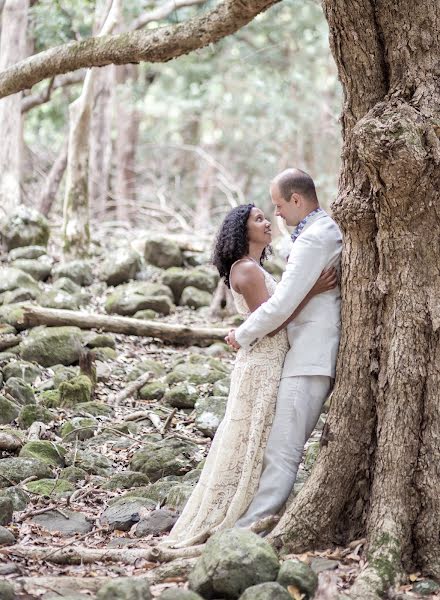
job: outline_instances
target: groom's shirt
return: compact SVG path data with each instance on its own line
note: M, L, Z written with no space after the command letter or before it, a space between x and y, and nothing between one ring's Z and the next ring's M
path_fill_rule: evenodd
M284 274L273 295L248 317L246 321L236 330L236 338L241 347L247 349L286 321L311 289L323 270L332 266L339 266L342 243L341 233L336 223L322 209L311 215L298 234L292 248ZM288 326L287 330L291 348L286 357L283 376L304 375L325 375L334 377L337 350L340 332L340 293L338 288L314 296Z

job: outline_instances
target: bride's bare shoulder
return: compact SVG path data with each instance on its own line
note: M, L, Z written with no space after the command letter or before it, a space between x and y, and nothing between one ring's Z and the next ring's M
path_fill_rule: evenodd
M264 271L255 261L248 259L240 259L231 267L230 278L231 287L238 293L243 293L242 290L252 284L258 285L258 283L264 282Z

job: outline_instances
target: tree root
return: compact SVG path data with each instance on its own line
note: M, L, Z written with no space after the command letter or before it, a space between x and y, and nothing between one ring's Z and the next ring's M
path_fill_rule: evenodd
M106 548L102 549L88 548L83 546L71 547L56 547L26 546L16 545L0 549L0 555L13 555L36 560L47 560L50 562L63 565L72 565L86 563L93 563L98 561L109 562L116 562L124 564L132 564L141 559L153 562L168 563L181 558L192 558L201 555L202 546L196 546L180 549L160 548L154 547L127 549L116 549Z

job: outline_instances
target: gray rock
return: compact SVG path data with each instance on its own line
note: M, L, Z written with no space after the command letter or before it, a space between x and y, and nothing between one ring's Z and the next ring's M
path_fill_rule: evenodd
M125 248L115 251L112 256L107 258L102 267L102 277L109 286L116 286L130 280L134 279L141 266L141 257L137 252L130 248Z
M62 382L68 381L80 374L79 367L66 366L58 364L51 367L54 374L53 382L56 390Z
M45 281L49 276L51 272L51 265L49 261L42 260L26 259L17 259L11 263L11 267L19 269L27 273L32 276L35 280L40 281Z
M175 367L166 377L166 382L170 385L182 382L187 382L195 385L199 385L207 383L214 383L225 376L223 372L214 369L208 364L193 364L183 363L175 366Z
M6 365L3 369L3 374L6 381L12 377L17 377L24 380L27 384L33 384L37 378L41 375L42 369L38 366L27 361L17 360Z
M145 309L143 310L137 311L133 316L134 318L144 320L153 320L157 318L158 317L158 313L154 310L150 309Z
M168 494L173 487L175 487L176 483L175 481L169 481L159 480L149 485L144 487L140 487L130 491L125 494L124 497L139 497L151 499L156 504L163 504L166 500Z
M61 428L60 434L63 439L67 438L70 441L77 439L83 441L92 437L98 426L96 419L88 417L73 417L73 418L65 422Z
M74 260L56 265L52 270L52 275L54 280L64 277L68 278L80 286L90 286L93 282L93 275L91 267L87 261L81 260Z
M174 386L167 390L164 396L165 402L172 407L181 408L194 408L195 404L199 397L197 387L187 382L183 382Z
M176 486L172 487L168 494L166 502L167 506L181 512L186 504L193 491L195 484L191 482L182 482Z
M19 303L30 300L37 300L40 296L40 291L37 289L20 288L16 288L16 289L4 292L5 293L0 294L0 302L4 305L14 304Z
M225 414L227 402L227 398L224 396L212 396L199 399L195 406L196 414L195 425L201 432L210 437L213 438Z
M9 252L9 260L13 261L21 259L37 259L45 255L46 255L46 248L43 246L32 246L20 247L13 249Z
M133 368L129 373L127 377L127 381L132 381L136 380L139 376L148 371L152 373L157 377L161 377L165 372L163 365L159 362L152 359L146 359L136 364Z
M275 582L269 582L250 587L240 596L240 600L292 600L292 596L281 586Z
M81 330L77 327L66 326L62 327L43 327L32 330L26 339L22 341L19 347L21 356L25 360L37 362L43 366L47 367L61 363L65 365L69 365L77 361L82 348Z
M250 531L238 529L230 529L213 535L208 541L202 553L189 577L189 587L208 599L221 597L232 598L238 598L247 588L276 579L279 569L279 561L269 543Z
M147 263L166 269L170 267L182 265L183 259L181 251L177 243L169 239L156 237L152 237L146 240L144 251L144 257Z
M5 393L9 394L17 403L22 406L30 404L35 404L35 396L32 387L23 380L23 379L15 377L10 377L7 381L4 389Z
M22 448L19 455L21 457L36 459L50 466L59 466L64 467L64 461L65 449L58 444L47 440L35 440L26 443Z
M127 316L133 315L137 312L144 309L151 309L162 314L169 314L174 308L172 292L168 287L158 283L142 282L132 282L117 287L113 293L108 297L105 303L105 308L108 313L114 313Z
M307 471L311 470L318 456L320 447L320 441L315 441L310 443L307 447L305 454L304 463L304 467Z
M3 324L8 324L19 330L25 329L24 311L26 307L29 303L23 302L25 303L19 303L2 306L0 308L0 319ZM2 353L1 355L2 359L7 358L7 353Z
M107 490L128 489L141 487L149 484L149 478L145 475L141 473L134 471L125 471L113 475L109 480L105 482L102 488Z
M414 584L411 591L422 596L431 596L437 593L440 589L440 585L434 581L430 579L424 579L426 580L419 581Z
M177 520L177 514L165 509L158 509L153 511L144 518L140 520L136 527L135 532L136 537L143 537L147 535L158 535L162 533L170 531Z
M164 591L159 598L159 600L203 600L201 596L193 591L189 590L171 588Z
M46 407L35 404L30 404L21 408L17 421L21 429L26 429L32 425L35 421L39 421L45 423L49 423L53 418L52 414Z
M1 395L0 396L0 425L4 425L12 423L18 416L20 412L19 406L14 402Z
M36 295L41 292L40 291L37 281L27 273L18 269L10 267L0 267L0 293L2 293L18 289L34 291Z
M13 507L13 511L20 511L24 510L27 506L29 502L29 496L21 487L17 486L9 486L11 487L4 488L0 490L1 495L6 496L11 499ZM2 484L1 481L1 474L0 477L0 489Z
M4 526L10 523L12 519L13 513L13 504L10 498L6 496L0 495L0 525Z
M303 594L306 599L313 597L318 585L318 577L310 567L304 563L300 561L286 560L281 566L277 579L278 583L285 588L291 585L296 587Z
M155 507L155 503L151 500L145 498L133 497L129 498L126 497L120 498L110 506L104 510L101 516L101 522L107 524L111 529L115 529L123 531L127 531L136 523L140 520L142 512L149 510L153 510Z
M66 497L71 495L75 488L70 482L65 479L60 479L56 480L52 479L42 479L26 483L26 487L30 492L44 496Z
M204 269L194 269L190 270L177 267L173 267L166 270L162 278L163 283L172 289L174 296L175 302L178 303L184 289L189 286L212 293L215 289L218 281L218 275L213 271L208 271Z
M193 443L175 438L169 438L160 441L153 445L149 445L144 449L139 450L133 455L130 466L133 470L142 472L148 476L150 480L155 481L167 475L181 475L187 472L196 466L199 451L197 446Z
M74 450L69 450L65 456L66 464L69 466L76 466L91 474L104 476L104 477L108 476L112 473L113 465L111 461L105 456L96 451L93 452L77 450L75 454Z
M227 377L216 382L213 387L213 396L223 396L227 397L229 395L230 383L230 379L231 378Z
M45 513L32 517L31 521L40 525L51 532L59 531L61 535L68 536L77 533L89 533L93 528L92 523L89 522L84 514L79 512L76 512L63 508L63 513L65 513L68 518L56 511L48 511Z
M160 400L164 395L166 393L167 387L163 382L155 381L157 382L152 382L147 384L140 389L138 393L139 398L146 400Z
M125 578L119 577L119 578L109 582L100 588L96 596L96 600L151 600L152 597L148 580L143 578Z
M81 286L76 283L68 277L60 277L55 280L52 286L52 289L57 290L63 291L73 296L80 296L82 291Z
M80 303L80 298L76 296L70 294L62 290L56 289L52 289L47 291L40 295L38 302L41 306L49 308L61 309L70 310L78 310Z
M200 290L192 286L187 286L183 291L179 303L180 306L186 306L195 309L210 305L212 298L212 294L208 292Z
M11 531L10 531L6 528L2 526L0 526L0 546L6 546L14 544L16 540L15 537ZM1 594L0 597L1 599Z
M327 570L333 570L339 567L339 561L317 557L317 558L312 559L310 566L313 572L317 574Z
M89 474L84 470L78 467L72 466L68 467L64 468L61 472L59 476L60 479L64 479L72 483L76 483L82 480L86 480Z
M6 581L0 581L0 596L1 600L15 600L16 597L15 594L13 585Z
M88 402L80 403L74 407L75 415L79 415L81 416L85 415L100 416L111 416L114 414L114 410L112 407L105 404L101 402L93 401Z
M83 340L85 344L88 348L102 348L106 347L114 349L116 345L114 337L110 335L90 331L83 334Z
M49 235L49 224L46 218L36 210L22 204L17 207L13 213L4 219L1 225L1 233L8 249L9 250L20 247L31 246L47 246Z

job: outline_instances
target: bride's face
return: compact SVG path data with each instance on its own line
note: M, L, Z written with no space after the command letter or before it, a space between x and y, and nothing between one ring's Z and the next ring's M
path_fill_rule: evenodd
M265 246L271 243L272 238L271 229L271 223L266 218L263 211L258 208L254 207L251 210L247 223L247 230L249 243L250 242L261 244Z

